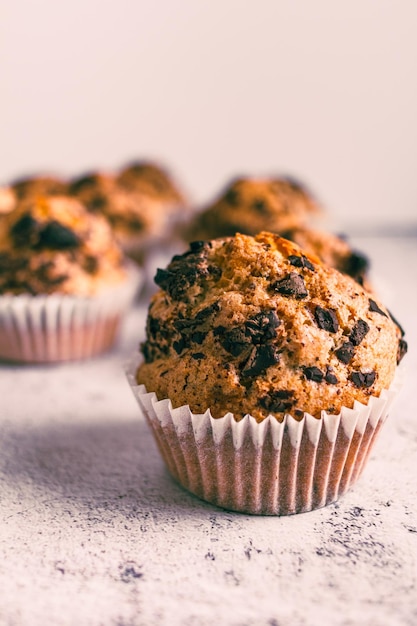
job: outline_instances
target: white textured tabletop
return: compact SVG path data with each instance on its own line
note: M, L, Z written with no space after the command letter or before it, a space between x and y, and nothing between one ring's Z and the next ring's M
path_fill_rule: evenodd
M413 626L417 625L417 423L414 397L417 380L417 239L411 238L366 238L355 242L372 257L375 281L384 301L405 328L409 346L404 387L383 430L360 482L340 502L317 511L287 518L253 517L224 511L204 503L183 491L169 477L123 375L121 363L136 347L144 332L145 306L137 308L126 321L117 351L90 362L48 367L0 366L0 626L148 626L176 625L277 626L320 625Z

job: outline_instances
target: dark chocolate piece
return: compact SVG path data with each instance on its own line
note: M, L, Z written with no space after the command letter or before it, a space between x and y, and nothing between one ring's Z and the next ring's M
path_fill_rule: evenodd
M263 311L246 321L245 326L246 330L246 334L251 340L254 345L263 343L276 337L277 333L276 330L281 323L281 321L275 313L275 311Z
M386 317L388 317L388 315L382 310L380 308L376 302L374 300L370 299L369 300L369 309L371 312L375 312L380 314Z
M57 221L53 220L45 225L40 232L37 244L33 248L42 249L65 250L78 248L81 244L79 237L69 228Z
M351 255L346 260L343 268L344 272L355 279L362 284L364 276L369 268L369 261L367 257L363 254L356 251L352 251Z
M210 277L218 278L221 274L221 269L208 263L207 259L211 244L208 242L197 241L190 244L190 250L181 255L174 256L167 269L158 269L154 280L156 284L169 294L173 300L187 299L187 293L190 288L197 283Z
M355 324L349 336L349 340L354 346L358 346L361 342L369 330L369 326L365 320L359 319Z
M213 332L219 338L219 342L226 351L234 356L239 356L249 344L244 328L240 327L236 327L228 330L222 326L217 326Z
M305 367L303 368L304 374L307 380L311 380L315 382L320 382L323 380L324 376L323 372L317 367L316 366L312 366L310 367Z
M264 199L259 198L254 200L253 201L251 205L254 210L260 213L267 213L268 211L268 206Z
M242 372L242 377L250 377L259 375L263 372L270 366L279 362L279 352L276 346L269 344L265 344L254 347L248 360Z
M403 328L398 321L390 311L388 311L389 315L392 320L396 325L399 329L402 337L405 335L405 332Z
M335 351L335 353L337 357L342 363L347 364L350 362L353 356L354 352L354 345L349 341L346 342L340 347Z
M240 200L239 193L236 189L232 188L225 193L224 197L224 201L231 205L232 206L238 206Z
M84 264L84 268L86 272L93 275L93 274L97 273L99 266L99 262L97 258L92 256L86 256Z
M292 272L285 277L272 285L273 290L285 296L295 297L297 299L302 299L308 296L308 294L303 278L298 273Z
M206 356L205 354L200 352L201 353L192 353L191 356L194 360L201 360L206 358Z
M311 262L308 258L303 255L300 256L296 255L289 255L287 260L291 263L290 264L296 267L310 269L308 270L315 271L314 265Z
M34 238L37 238L37 232L40 225L29 213L25 213L12 227L10 233L15 247L23 247L32 245Z
M0 271L3 272L8 272L6 271L15 272L21 270L25 268L30 264L28 258L22 257L13 257L6 253L0 253Z
M317 306L314 312L314 315L316 322L320 329L322 329L330 333L335 333L339 330L339 325L337 317L335 310L331 309L325 309L319 306Z
M290 390L278 390L274 391L271 391L268 395L264 396L259 399L259 405L263 408L272 413L281 413L286 411L292 407L295 401L292 397L294 395L294 391Z
M84 190L93 187L97 184L98 180L97 174L88 174L73 180L70 184L69 190L70 194L76 194L82 190Z
M365 387L366 388L370 387L375 382L376 375L375 371L367 372L355 371L351 373L350 378L354 385L359 388Z
M408 348L408 344L407 343L404 339L400 339L399 342L397 356L397 364L399 364L404 356L407 352Z
M329 384L337 384L338 382L338 380L336 376L332 367L328 366L326 372L325 377L325 381Z

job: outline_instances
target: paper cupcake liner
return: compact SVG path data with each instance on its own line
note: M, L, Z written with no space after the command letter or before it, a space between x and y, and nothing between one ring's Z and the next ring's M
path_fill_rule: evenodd
M91 297L80 297L63 294L37 295L0 295L0 359L19 362L44 363L83 359L91 357L107 350L114 344L122 319L134 299L142 279L142 271L130 263L127 267L127 279L121 284Z
M174 479L183 487L201 499L225 509L251 514L286 515L310 511L334 502L354 484L361 474L400 384L397 376L389 390L383 390L379 397L370 397L367 405L355 401L353 409L343 407L339 415L331 415L323 411L320 420L307 413L298 421L287 413L281 423L271 415L259 423L250 414L237 422L230 412L221 418L212 418L209 408L204 414L193 414L187 406L173 408L170 400L158 400L155 393L148 393L144 385L137 385L135 378L138 363L137 359L126 367L127 377L135 397L152 431L162 457Z

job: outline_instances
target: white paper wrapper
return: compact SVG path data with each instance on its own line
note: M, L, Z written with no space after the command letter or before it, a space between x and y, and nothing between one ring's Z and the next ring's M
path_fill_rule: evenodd
M362 472L378 433L388 414L389 408L400 386L398 375L389 390L381 392L380 397L371 397L367 406L356 401L353 409L343 407L339 415L331 415L323 411L320 420L306 413L300 421L287 414L281 423L271 415L259 424L250 414L237 422L230 412L221 418L212 418L209 408L204 414L193 414L187 405L173 409L170 399L158 401L155 393L148 393L144 385L136 385L135 374L141 357L137 357L126 368L127 377L135 397L151 428L161 454L171 474L180 485L202 499L223 508L251 514L286 515L310 511L334 502L354 484Z
M0 359L21 362L44 363L83 359L96 355L108 349L114 344L121 321L134 299L143 279L143 272L130 262L127 268L127 279L122 284L108 289L92 297L80 297L62 294L40 295L0 295Z

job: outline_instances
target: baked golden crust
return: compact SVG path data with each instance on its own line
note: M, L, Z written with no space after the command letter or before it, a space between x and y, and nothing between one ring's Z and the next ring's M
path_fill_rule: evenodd
M115 175L99 172L94 172L72 180L69 188L70 194L76 197L92 212L96 214L101 214L109 221L117 239L123 248L128 248L132 242L136 245L147 238L155 236L163 229L165 216L160 204L152 198L133 190L127 190L120 185Z
M383 306L352 279L321 263L317 257L302 250L294 243L264 231L255 237L238 234L234 237L194 243L188 252L173 259L167 269L158 271L156 281L161 289L152 299L148 313L146 342L141 346L146 362L138 369L137 380L160 398L170 398L174 406L189 404L192 411L199 413L209 408L216 419L231 411L238 420L248 413L260 421L270 414L281 420L286 412L296 416L305 411L318 418L323 410L337 414L343 406L352 407L355 399L366 403L371 395L378 395L391 384L399 358L406 348L400 329Z
M313 215L320 213L320 208L311 195L304 186L292 179L282 178L259 179L255 178L241 178L232 182L215 202L195 216L186 233L186 237L189 241L201 239L211 239L219 237L232 236L238 232L244 234L255 235L263 230L278 232L297 227L305 222Z
M56 196L22 201L17 208L0 218L0 294L13 294L62 293L82 295L91 295L108 286L117 284L126 279L123 256L113 237L110 227L104 218L90 214L76 199Z
M167 170L154 162L146 161L134 161L123 168L118 175L118 183L123 187L129 190L138 192L151 197L159 201L165 206L166 210L174 210L188 204L184 193L179 187Z
M39 196L61 196L67 194L67 182L63 179L57 176L51 175L34 175L15 180L11 185L19 201L26 199L35 198Z

